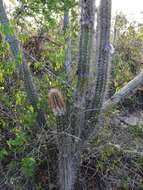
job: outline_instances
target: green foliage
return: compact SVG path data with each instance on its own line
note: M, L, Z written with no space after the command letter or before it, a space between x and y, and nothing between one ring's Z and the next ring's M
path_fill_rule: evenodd
M28 128L34 126L36 119L36 113L34 111L33 107L30 105L26 107L23 111L24 112L21 112L20 118L21 116L20 123L26 128Z
M19 91L15 94L16 104L18 105L22 105L23 103L24 101L25 103L25 93L20 91Z
M4 159L8 154L8 153L5 148L1 148L3 149L0 149L0 161Z
M133 78L133 75L130 68L129 63L130 62L125 62L122 58L120 54L115 54L113 60L114 69L113 74L114 79L113 83L114 81L114 86L117 92L121 87L122 87L129 81ZM124 74L124 78L123 76Z
M136 126L132 126L134 127L130 126L130 132L133 137L137 138L141 138L142 140L143 136L143 126L142 125L138 125Z
M12 26L8 24L2 24L4 25L0 25L0 30L2 33L2 34L6 36L7 35L14 35L14 30Z
M6 64L3 64L3 66L7 73L5 74L12 74L14 72L16 65L17 64L21 64L22 62L22 54L21 49L17 54L16 56L15 54L15 59L11 60L13 59L8 59L7 53L11 54L8 52L10 52L9 50L10 48L8 42L5 40L11 37L12 36L14 36L14 31L15 33L14 29L15 25L13 25L10 23L11 24L6 24L0 25L0 32L1 38L0 45L1 53L5 55L8 60L7 60Z
M113 57L113 77L114 77L113 81L116 92L117 91L122 87L136 75L141 69L142 56L143 40L143 35L142 26L138 26L138 27L133 23L129 23L124 15L117 15L115 20L114 31L114 38L113 42L115 47L115 53Z
M22 51L20 49L18 53L16 56L15 60L16 64L21 64L22 62Z
M25 157L27 158L23 158L21 162L21 170L23 174L27 177L32 177L34 174L36 163L35 159L31 157Z
M100 152L100 159L96 162L98 162L97 165L97 170L99 170L103 172L107 170L114 171L118 166L120 162L117 158L119 155L120 157L120 153L114 146L110 145L106 145Z
M20 129L16 129L18 128L14 129L13 131L15 134L15 138L13 139L8 140L7 143L9 147L16 147L14 148L21 147L23 144L24 146L24 144L26 141L26 136L24 132Z

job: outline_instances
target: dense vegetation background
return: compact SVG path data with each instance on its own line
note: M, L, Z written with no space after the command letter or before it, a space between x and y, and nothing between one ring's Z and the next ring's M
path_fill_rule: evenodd
M38 190L51 189L56 189L56 182L57 156L57 150L52 147L52 143L57 135L55 128L56 124L56 119L48 105L48 93L51 88L59 88L63 95L66 102L73 102L72 96L77 82L77 70L76 72L78 52L80 10L78 2L71 0L66 0L62 1L56 0L49 0L48 2L43 0L21 0L10 15L10 26L5 26L1 25L0 30L0 189L13 190L29 190L34 189ZM76 183L76 189L89 189L142 190L143 188L143 88L139 88L130 96L121 102L116 109L113 108L111 116L107 113L104 117L102 125L103 126L98 135L83 151L80 174ZM109 97L118 91L132 79L142 70L143 62L143 24L130 23L124 15L121 13L112 19L111 36L110 40L116 50L112 56L112 70L109 82ZM46 124L40 129L37 120L37 115L31 103L28 99L24 85L23 75L16 72L16 68L21 61L22 57L21 52L16 60L13 59L8 42L5 39L5 35L15 33L17 38L20 42L26 57L27 63L32 73L34 83L38 93L38 107L42 107L46 117ZM67 73L65 73L65 61L67 54L70 59L70 67L67 81ZM55 164L55 168L50 169L51 161ZM49 159L49 154L53 156L53 158ZM52 133L47 132L52 129Z

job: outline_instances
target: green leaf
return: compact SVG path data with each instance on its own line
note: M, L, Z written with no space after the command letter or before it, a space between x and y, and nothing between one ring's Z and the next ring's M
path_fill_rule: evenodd
M1 24L0 31L5 35L13 35L14 34L14 30L12 26L9 25L11 24L3 24L2 26Z
M24 175L28 177L32 177L33 176L36 164L36 162L34 158L30 157L25 157L27 158L23 158L21 162L21 170Z
M16 137L13 139L8 140L7 143L9 146L9 147L14 146L15 147L23 145L26 141L26 136L24 132L19 129L14 129L16 130L15 133Z
M4 159L8 154L8 152L3 148L4 149L0 149L0 160Z
M0 82L3 82L4 80L3 74L0 70Z

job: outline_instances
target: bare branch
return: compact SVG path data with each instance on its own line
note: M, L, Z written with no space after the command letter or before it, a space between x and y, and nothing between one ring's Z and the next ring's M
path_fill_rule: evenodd
M102 111L106 112L107 111L112 108L112 107L116 105L122 100L129 95L135 92L137 88L141 87L143 84L143 72L142 72L138 75L126 85L118 92L113 95L110 99L106 101L103 105Z

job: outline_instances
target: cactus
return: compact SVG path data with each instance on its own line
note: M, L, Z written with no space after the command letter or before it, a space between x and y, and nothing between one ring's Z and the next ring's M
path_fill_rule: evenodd
M46 120L42 109L39 109L37 105L38 101L38 97L35 86L33 82L32 75L30 71L26 62L26 59L24 53L23 54L22 61L22 65L18 64L17 63L17 68L19 68L21 72L21 70L22 70L24 78L25 87L27 94L28 98L34 109L38 114L37 117L37 119L39 126L42 126L46 124ZM6 38L5 38L8 43L9 43L12 54L15 60L17 60L18 56L20 53L20 46L18 41L16 38L15 34L8 33L7 35L6 33ZM6 26L10 26L9 21L7 17L5 9L3 4L3 0L0 0L0 22L1 24Z
M84 141L88 139L91 135L95 129L95 125L97 125L105 97L107 89L107 83L109 75L111 62L111 51L109 39L110 39L111 16L111 0L101 0L100 5L97 16L97 21L96 38L95 42L94 47L96 47L96 58L94 62L95 72L95 76L94 74L95 79L95 83L93 87L92 86L92 94L90 94L91 90L89 90L88 95L88 97L91 97L89 102L89 99L87 99L86 104L86 110L90 110L86 112L86 123L82 131L81 137ZM88 84L91 84L90 80ZM94 60L91 57L92 61ZM92 66L93 68L93 64L92 62Z
M77 74L78 80L77 84L76 89L74 100L75 100L74 104L73 111L71 114L71 120L66 118L66 116L58 116L57 121L58 119L58 129L59 135L60 135L58 139L59 145L59 167L60 189L62 190L73 190L74 188L75 181L77 176L80 164L79 146L80 142L78 138L79 135L80 137L80 131L81 131L85 116L84 112L80 112L81 110L85 105L86 95L88 82L89 70L90 57L92 40L92 36L94 24L94 5L95 1L93 0L82 0L81 5L81 26L80 33L79 52L79 56ZM64 122L67 121L66 123Z
M81 18L80 23L81 27L80 29L79 52L79 56L77 72L77 83L76 90L74 94L74 104L72 108L72 112L69 119L67 113L61 111L57 115L57 109L58 111L60 106L56 107L57 129L58 133L57 141L58 139L59 161L59 189L64 190L73 190L78 172L80 168L80 159L81 149L84 141L85 143L94 131L99 119L102 109L104 99L106 92L107 83L109 72L111 55L110 54L110 46L109 39L110 35L111 13L111 0L101 0L98 14L96 36L94 32L95 14L95 0L81 0ZM25 56L23 56L23 64L22 64L26 89L29 99L36 111L40 111L37 107L37 103L38 97L33 83L31 74L28 68L26 63ZM17 54L19 51L18 43L15 36L8 36L8 41L10 45L13 55L16 59ZM8 24L8 20L6 16L2 2L2 0L0 0L0 22L3 24ZM96 59L93 51L93 47L96 47ZM57 99L54 98L53 101L57 103ZM91 82L91 81L95 76L95 81ZM38 113L40 119L42 114ZM94 72L91 72L93 68ZM89 88L92 87L92 90Z

